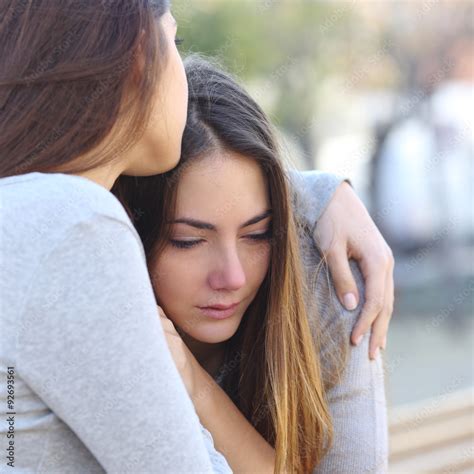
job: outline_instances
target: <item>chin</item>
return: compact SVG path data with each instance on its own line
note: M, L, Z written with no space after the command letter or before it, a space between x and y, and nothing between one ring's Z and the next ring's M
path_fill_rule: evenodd
M223 328L203 328L203 330L199 331L195 334L188 334L192 337L198 341L205 343L212 344L216 344L224 342L231 338L236 332L238 327L233 328L235 327L231 327Z
M164 173L171 170L176 167L179 163L181 155L180 150L179 151L176 155L172 154L166 155L170 158L169 159L165 161L164 160L159 163L160 167L159 171L156 173Z
M176 151L176 147L173 147L172 150L162 151L159 156L148 156L139 163L133 166L133 168L124 172L123 175L137 176L146 177L164 173L171 170L177 166L180 160L180 146Z

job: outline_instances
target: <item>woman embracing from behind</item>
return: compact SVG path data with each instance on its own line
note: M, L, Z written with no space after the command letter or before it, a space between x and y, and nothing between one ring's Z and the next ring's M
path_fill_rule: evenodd
M0 3L0 185L1 214L0 259L2 282L0 289L0 375L13 377L12 388L0 384L0 401L15 400L9 409L13 420L0 422L1 439L8 440L8 466L3 454L1 472L13 467L24 473L48 472L91 473L114 472L213 472L226 461L213 448L199 421L168 347L158 313L140 239L123 207L109 190L119 175L146 176L164 172L177 165L187 109L187 85L183 65L175 45L176 23L165 0L82 0L5 0Z

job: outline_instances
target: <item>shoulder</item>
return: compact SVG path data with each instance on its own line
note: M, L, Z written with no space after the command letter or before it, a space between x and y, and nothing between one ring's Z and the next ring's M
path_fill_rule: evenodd
M4 223L15 223L15 227L9 226L9 232L20 241L25 238L30 241L39 242L43 245L54 246L55 242L61 240L70 230L90 221L100 222L104 225L115 222L116 226L129 228L131 232L136 233L132 223L125 210L117 198L105 188L85 178L59 173L41 173L35 172L22 175L0 179L1 218Z
M339 381L342 373L347 365L348 357L357 356L351 350L350 337L353 329L361 314L362 308L365 302L365 287L363 275L356 261L350 259L350 266L357 285L360 297L358 306L352 311L347 310L339 301L333 279L326 261L311 236L307 227L300 227L299 237L300 241L300 250L306 283L306 296L310 329L318 347L326 386L332 386ZM365 359L360 359L360 363L365 363Z
M359 289L360 299L358 307L352 311L347 311L339 301L330 272L321 254L308 235L302 235L303 247L303 262L309 283L309 308L308 315L312 332L319 348L322 369L329 406L334 425L334 444L314 473L335 472L386 472L388 449L387 419L384 380L383 355L379 353L375 360L369 360L368 349L370 334L366 333L359 347L351 345L350 336L353 328L360 316L362 307L365 301L363 276L357 263L351 259L350 265Z
M365 302L365 284L363 276L358 263L353 259L349 260L350 267L359 291L360 296L358 305L354 310L350 311L345 308L339 300L336 291L333 279L326 261L310 233L309 228L301 224L299 227L299 234L300 252L304 273L306 277L309 302L312 306L317 308L317 311L310 311L309 317L314 319L316 317L324 324L332 324L337 321L345 327L344 331L348 336L360 316L362 308Z
M69 283L83 276L83 281L90 272L95 281L109 268L111 274L117 266L145 265L145 256L141 241L125 210L115 196L97 184L83 178L57 174L31 173L0 180L0 249L2 273L7 276L8 285L2 288L2 298L10 299L16 307L38 282L53 275Z
M35 172L26 174L0 179L0 193L4 210L13 209L34 217L33 213L37 214L43 210L48 214L61 212L65 219L79 217L90 212L100 213L127 221L128 217L123 207L117 198L107 189L88 179L78 176L59 173L44 173Z
M319 219L327 207L334 194L339 186L345 179L338 175L317 170L301 171L290 168L287 173L290 191L294 212L297 218L312 228Z

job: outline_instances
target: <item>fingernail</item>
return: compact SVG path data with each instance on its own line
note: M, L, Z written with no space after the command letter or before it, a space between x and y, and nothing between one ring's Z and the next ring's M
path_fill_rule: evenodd
M377 347L374 352L373 357L374 360L377 356L379 351L379 347Z
M355 345L358 346L362 340L363 339L363 335L360 335L360 337L359 335L355 341Z
M382 349L384 349L385 351L386 347L386 344L387 340L385 336L382 342L382 346L381 344Z
M354 294L352 293L347 293L343 296L344 306L345 306L347 310L354 310L357 306L357 302Z

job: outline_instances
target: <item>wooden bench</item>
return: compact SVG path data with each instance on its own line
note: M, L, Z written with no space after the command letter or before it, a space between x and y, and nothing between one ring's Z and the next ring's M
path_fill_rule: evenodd
M414 473L474 473L474 389L469 389L448 394L411 405L389 409L389 440L390 446L389 473L409 474Z

